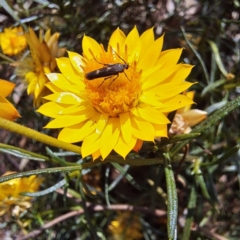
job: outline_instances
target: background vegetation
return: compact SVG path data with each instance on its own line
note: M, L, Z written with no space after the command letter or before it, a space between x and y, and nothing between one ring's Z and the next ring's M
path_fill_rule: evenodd
M207 111L210 116L239 96L240 74L240 2L236 0L223 1L187 0L183 1L165 0L134 0L130 1L116 0L95 1L91 0L61 1L47 1L43 0L25 1L7 1L14 12L26 25L31 26L35 30L52 28L52 33L60 32L59 44L69 50L81 53L81 42L84 34L92 37L106 45L112 32L119 26L126 34L136 25L140 33L153 26L157 37L165 33L164 49L185 47L181 61L195 66L187 81L198 82L192 88L195 92L195 108ZM139 235L133 239L167 239L166 212L166 185L163 167L158 165L148 166L128 166L108 162L83 171L82 179L76 178L68 181L68 175L61 173L45 174L41 190L49 188L62 180L66 183L59 189L56 185L53 192L49 190L47 194L35 198L32 208L21 215L19 219L2 219L0 226L0 239L15 239L96 239L130 239L129 237L121 238L111 228L112 221L120 214L129 210L129 215L123 222L123 233L128 227L138 229ZM239 148L240 126L240 111L237 107L233 112L226 110L226 114L213 123L207 119L200 136L184 145L186 155L182 163L177 162L173 165L176 179L178 198L178 239L239 239L240 233L240 155ZM50 156L55 160L51 162L32 161L8 154L0 154L0 174L9 170L18 172L59 166L63 163L59 159L70 162L81 162L80 156L48 148L44 144L0 129L0 142L12 145L34 152ZM31 98L25 93L23 81L16 76L14 67L2 58L0 68L0 78L10 80L17 84L12 100L22 117L17 122L40 132L48 120L34 111ZM4 8L0 8L0 23L1 29L19 24ZM155 152L151 149L140 154L154 157ZM57 132L43 130L50 135L57 136ZM139 226L135 226L130 219L134 219L134 223L139 222ZM86 192L88 188L98 194ZM29 234L28 238L23 238L24 232Z

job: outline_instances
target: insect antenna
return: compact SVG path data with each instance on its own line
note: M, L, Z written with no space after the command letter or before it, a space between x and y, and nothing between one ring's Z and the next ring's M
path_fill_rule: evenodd
M114 50L112 46L109 45L110 50L114 52L119 58L120 59L126 64L129 65L118 53Z

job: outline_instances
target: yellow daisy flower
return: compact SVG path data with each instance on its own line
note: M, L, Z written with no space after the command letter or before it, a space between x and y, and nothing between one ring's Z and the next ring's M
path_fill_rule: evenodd
M42 100L41 98L49 93L48 89L44 85L49 81L45 74L50 73L55 70L56 66L56 62L55 58L63 56L65 52L65 48L58 48L58 39L60 34L56 33L52 35L49 29L44 36L41 30L38 38L33 30L29 27L29 32L25 34L29 48L30 46L31 55L21 62L18 69L18 75L23 76L26 80L28 85L27 90L28 95L33 94L34 100L34 105L39 106Z
M175 116L170 129L169 132L171 134L185 134L191 132L191 127L196 125L202 121L207 118L207 112L197 109L190 109L191 105L190 105L188 106L187 106L178 110ZM192 99L194 98L194 91L190 91L186 93L185 94L185 95Z
M26 38L24 35L24 33L22 27L18 26L20 27L10 28L5 28L3 32L1 33L0 34L0 43L2 50L3 53L11 56L19 54L21 51L25 49L27 45Z
M5 80L1 80L0 78L0 87L1 85L0 92L0 117L6 119L13 121L15 119L19 117L21 117L17 110L14 107L5 97L7 97L12 91L15 85L15 84Z
M19 216L20 213L31 207L31 203L32 197L24 196L20 195L20 193L27 192L36 192L39 188L40 184L42 183L43 179L36 176L37 175L33 175L29 177L19 178L14 179L1 183L0 184L0 216L2 216L6 214L14 216ZM9 171L4 174L4 175L8 175L14 173Z
M45 128L63 128L57 139L70 143L82 142L82 156L85 157L92 154L94 160L100 156L105 159L113 150L124 158L133 149L140 148L142 141L154 141L155 137L167 137L168 113L193 103L191 99L181 94L194 83L184 82L193 67L187 64L176 64L183 49L175 49L161 52L163 43L163 36L154 41L153 29L149 29L140 36L136 27L126 36L120 29L115 30L109 41L107 50L90 37L84 36L82 44L83 50L83 56L73 52L69 52L69 57L56 59L61 73L52 73L47 75L50 81L46 86L54 93L44 98L50 101L42 106L37 111L54 119ZM104 72L104 78L91 72L99 70Z
M119 240L127 239L130 240L135 240L142 239L143 235L142 234L142 228L139 217L135 214L131 212L127 211L125 212L119 212L115 220L111 221L110 225L108 227L109 233L110 231L112 238L110 239Z

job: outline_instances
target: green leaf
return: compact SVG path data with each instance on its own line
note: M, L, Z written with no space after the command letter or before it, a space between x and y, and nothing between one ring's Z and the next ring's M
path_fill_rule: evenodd
M24 192L20 194L20 195L32 197L38 197L43 196L56 191L57 189L62 187L63 186L67 183L66 179L64 179L62 180L49 188L46 189L42 191L34 192Z
M9 5L5 0L1 0L1 5L10 16L17 22L22 26L25 31L28 31L27 26L24 24L23 24L21 20L15 13Z
M193 185L191 189L191 191L188 204L188 211L186 220L183 232L183 236L182 238L183 240L187 240L190 239L191 226L192 224L193 219L194 211L196 207L196 201L197 197L196 190L195 186Z
M218 88L219 86L223 85L228 81L224 79L219 79L221 80L218 80L210 84L204 88L201 94L201 96L203 96L210 92L211 95L211 92Z
M208 42L214 54L215 59L220 71L221 71L224 76L226 77L228 73L227 72L222 62L219 51L217 45L213 42L209 40L208 41Z
M82 165L80 165L76 166L61 167L51 168L41 169L29 171L18 173L10 174L5 176L1 176L0 179L0 183L11 180L12 179L18 178L31 176L32 175L36 175L48 173L54 173L61 172L59 173L67 172L71 172L77 170L81 170L83 168Z
M164 165L165 170L165 174L167 187L167 199L168 203L167 206L168 210L167 215L168 215L167 224L168 238L169 240L173 240L177 239L177 225L178 209L178 205L177 192L175 182L174 174L172 168L171 161L170 163L170 158L168 153L166 153L164 154L165 158L165 167Z
M43 161L49 160L50 159L46 156L45 156L28 151L17 147L5 144L0 143L0 151L8 154L13 155L20 158L25 158L30 160Z
M197 173L195 176L196 178L196 181L199 185L203 194L203 195L211 204L211 198L209 194L206 186L205 181L203 177L202 172ZM198 170L200 171L200 169Z

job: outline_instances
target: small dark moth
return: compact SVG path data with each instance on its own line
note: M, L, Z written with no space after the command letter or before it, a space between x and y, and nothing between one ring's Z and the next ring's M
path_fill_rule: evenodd
M115 54L125 63L106 64L98 62L97 59L94 60L105 67L86 73L85 76L87 80L94 80L100 78L105 77L103 82L98 86L100 87L103 83L104 81L112 77L112 76L116 76L109 85L109 86L118 78L119 74L120 73L124 73L127 78L129 79L124 71L129 68L129 64L115 52Z

